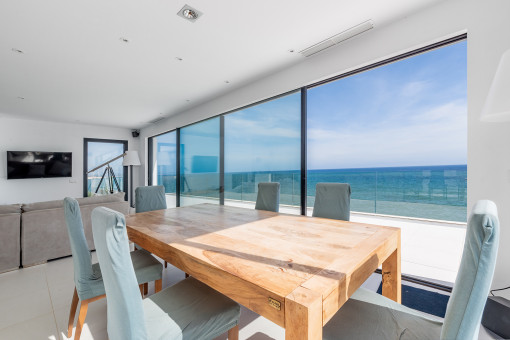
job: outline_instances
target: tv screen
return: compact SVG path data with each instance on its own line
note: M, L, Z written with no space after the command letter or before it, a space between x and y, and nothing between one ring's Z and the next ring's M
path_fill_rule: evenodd
M7 151L7 179L43 178L66 177L72 177L72 152L47 152L25 151Z

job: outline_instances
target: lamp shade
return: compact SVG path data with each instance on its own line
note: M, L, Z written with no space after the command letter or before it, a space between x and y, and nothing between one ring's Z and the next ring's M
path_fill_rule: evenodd
M131 166L129 165L137 166L141 165L141 163L137 151L126 151L123 161L123 166Z
M507 50L502 56L492 83L484 106L482 110L481 121L494 122L510 121L510 50Z

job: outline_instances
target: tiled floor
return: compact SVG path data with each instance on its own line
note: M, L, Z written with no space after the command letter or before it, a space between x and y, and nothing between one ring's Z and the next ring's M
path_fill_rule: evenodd
M68 257L40 265L0 274L0 336L0 340L30 340L34 339L63 340L67 339L66 332L70 306L74 287L72 258ZM284 339L284 330L280 327L252 312L242 308L240 338L254 340L277 339ZM107 340L106 323L106 298L90 303L81 339L86 340ZM163 286L169 286L185 278L183 272L169 265L164 272ZM149 284L149 294L153 293L153 284ZM96 261L95 251L92 260ZM217 339L226 339L226 335Z
M44 264L0 274L0 340L21 340L44 339L48 340L67 339L66 331L70 305L74 287L72 258L69 257ZM284 330L266 319L242 307L240 330L240 339L256 340L285 339ZM107 340L106 322L106 298L90 304L81 339L86 340ZM163 286L168 286L184 279L184 273L176 268L169 265L164 271ZM364 285L368 289L376 290L380 282L380 276L374 274ZM491 339L486 331L482 328L480 339ZM154 288L152 283L149 287L149 294L152 294ZM226 340L225 334L214 340ZM92 260L96 261L95 251Z

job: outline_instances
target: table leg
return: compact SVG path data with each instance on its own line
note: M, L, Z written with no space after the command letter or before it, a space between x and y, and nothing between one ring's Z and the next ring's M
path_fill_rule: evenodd
M299 287L286 297L285 302L285 340L313 340L322 339L322 295L305 288Z
M382 295L395 301L401 304L401 259L400 236L399 238L397 248L382 264Z

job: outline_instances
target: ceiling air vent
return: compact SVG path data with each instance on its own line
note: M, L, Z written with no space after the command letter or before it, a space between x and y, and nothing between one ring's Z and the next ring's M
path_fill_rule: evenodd
M151 124L155 124L167 118L165 117L159 117L151 121L148 122Z
M326 49L360 34L369 30L374 27L372 22L373 21L369 20L348 29L342 32L324 40L301 51L300 52L303 56L308 57Z

